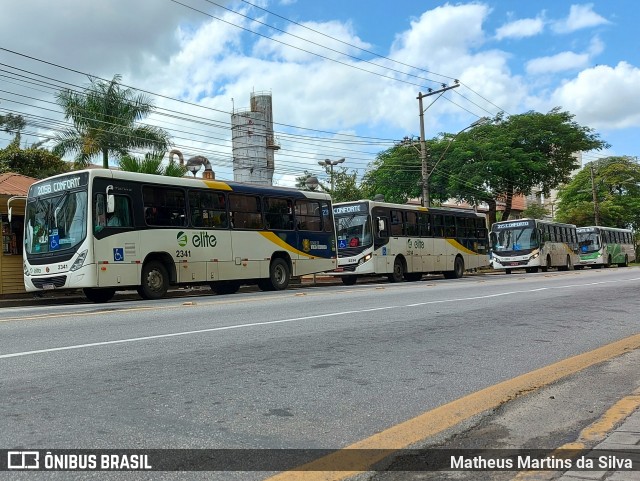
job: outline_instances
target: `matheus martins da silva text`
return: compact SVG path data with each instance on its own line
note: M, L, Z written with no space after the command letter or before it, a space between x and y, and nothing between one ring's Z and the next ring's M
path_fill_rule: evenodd
M595 458L581 456L576 459L558 458L554 456L539 458L528 456L518 456L514 458L487 458L480 456L469 457L461 456L451 456L450 461L450 469L469 470L477 469L488 470L509 470L513 469L530 470L566 470L574 468L583 469L633 469L633 464L631 459L618 457L613 455L608 455Z

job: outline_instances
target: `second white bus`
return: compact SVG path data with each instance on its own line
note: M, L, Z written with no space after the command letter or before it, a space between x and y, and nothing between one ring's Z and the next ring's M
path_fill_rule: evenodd
M330 274L340 276L344 285L353 285L360 276L386 275L391 282L408 281L418 281L425 273L443 273L446 278L461 278L466 270L488 266L488 234L485 215L459 209L433 208L362 200L355 202L333 204L338 244L338 268Z
M508 275L515 269L524 269L529 273L534 273L540 269L545 272L552 267L556 267L560 270L570 270L579 263L578 248L578 240L575 225L559 223L534 219L519 219L519 220L496 222L491 229L491 265L495 270L504 270Z

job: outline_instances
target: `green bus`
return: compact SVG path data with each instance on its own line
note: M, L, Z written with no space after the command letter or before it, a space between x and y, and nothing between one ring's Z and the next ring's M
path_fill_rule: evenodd
M636 259L635 248L635 238L632 230L598 226L591 226L587 227L581 227L577 229L579 245L580 263L576 268L582 268L587 265L593 268L609 267L616 264L620 267L625 267Z

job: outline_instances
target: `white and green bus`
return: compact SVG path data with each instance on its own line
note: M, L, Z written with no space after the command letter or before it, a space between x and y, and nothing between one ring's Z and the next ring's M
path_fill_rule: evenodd
M580 227L577 229L580 252L580 262L579 267L587 266L594 268L608 267L615 264L621 267L625 267L636 259L635 240L634 234L632 230L597 226L590 226L588 227Z
M208 284L217 293L235 293L241 284L256 283L262 290L281 290L288 286L291 276L299 276L333 269L338 265L331 198L326 193L304 192L293 189L190 178L176 178L103 169L91 169L57 176L34 183L29 190L25 214L24 282L27 291L36 292L51 289L83 289L86 296L94 302L106 302L119 290L136 289L144 299L163 298L170 285L189 285Z
M461 278L466 270L488 266L488 233L485 215L459 209L429 208L417 206L362 200L356 202L336 203L333 210L338 242L338 267L331 275L340 276L344 285L353 285L359 277L386 275L391 282L420 280L425 273L443 273L446 278Z
M494 223L491 229L491 265L495 270L504 270L508 275L515 269L524 269L529 273L534 273L540 269L544 272L553 267L563 270L570 270L579 264L580 259L578 255L578 239L575 225L534 219L519 219L511 221L503 221Z

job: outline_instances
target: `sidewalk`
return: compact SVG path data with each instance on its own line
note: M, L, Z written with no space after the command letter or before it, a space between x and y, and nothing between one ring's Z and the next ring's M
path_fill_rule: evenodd
M620 426L610 433L604 440L593 448L597 450L602 450L619 451L620 455L612 452L607 454L619 456L622 459L630 459L633 464L633 471L629 470L618 470L614 468L606 471L583 471L573 470L565 472L557 481L640 481L640 409L636 409ZM630 453L627 451L635 451L635 453Z

